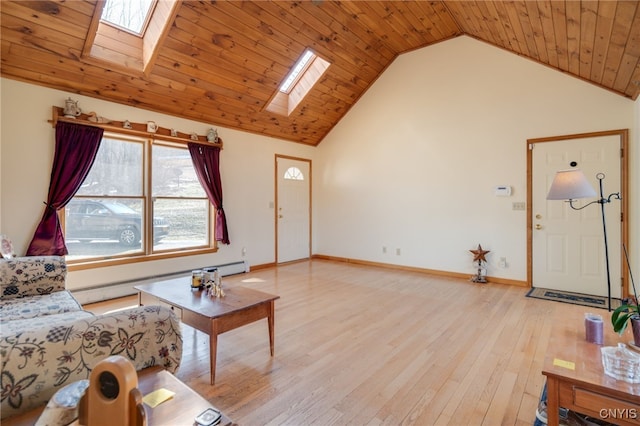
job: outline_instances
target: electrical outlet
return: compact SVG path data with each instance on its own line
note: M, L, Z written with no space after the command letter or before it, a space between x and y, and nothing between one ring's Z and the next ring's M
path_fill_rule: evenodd
M499 261L499 266L502 268L506 268L507 266L507 264L506 257L501 257Z
M384 246L382 248L382 253L385 254L387 253L387 248L388 247Z
M397 256L401 255L401 250L400 248L396 248L396 255L399 255Z

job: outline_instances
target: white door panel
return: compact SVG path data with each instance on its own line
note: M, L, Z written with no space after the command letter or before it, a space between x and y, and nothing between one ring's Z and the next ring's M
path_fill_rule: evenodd
M605 173L604 188L605 197L620 190L620 138L615 135L580 139L563 140L534 144L532 155L532 224L533 286L603 296L607 296L607 285L604 240L600 204L593 204L582 210L574 210L564 201L546 200L546 195L556 172L574 167L582 170L598 193L599 189L596 173ZM616 200L605 205L611 279L612 297L619 298L621 277L620 265L621 241L621 203ZM575 207L581 207L596 198L574 201Z
M277 262L279 263L308 258L310 257L310 162L301 160L277 157L277 213L276 217L277 237Z

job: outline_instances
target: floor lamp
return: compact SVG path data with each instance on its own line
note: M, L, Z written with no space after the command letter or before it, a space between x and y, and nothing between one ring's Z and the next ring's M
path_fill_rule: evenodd
M611 285L607 236L604 205L614 199L621 200L620 193L613 193L605 198L603 192L603 181L605 177L605 173L598 173L596 176L599 182L599 198L580 207L575 207L572 202L577 199L593 197L597 195L594 189L591 185L582 171L578 169L571 169L557 172L547 195L547 200L566 200L572 209L577 210L581 210L592 204L600 204L604 236L605 258L607 279L608 299L608 310L611 311Z

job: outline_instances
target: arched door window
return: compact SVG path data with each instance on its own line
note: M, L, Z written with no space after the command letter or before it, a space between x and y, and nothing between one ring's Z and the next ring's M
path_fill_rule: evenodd
M285 171L284 175L284 179L291 180L304 180L304 176L300 169L296 167L290 167Z

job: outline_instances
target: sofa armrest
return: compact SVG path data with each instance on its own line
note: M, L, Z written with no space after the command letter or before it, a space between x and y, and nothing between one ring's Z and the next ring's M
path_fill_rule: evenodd
M64 321L64 314L47 316L51 325L4 336L0 340L0 353L2 357L1 385L3 392L0 412L3 418L32 409L45 403L60 388L77 380L88 379L91 371L98 362L112 355L121 355L130 360L137 371L157 364L174 373L180 364L182 353L182 336L179 321L172 311L165 307L151 305L138 307L88 318Z
M66 278L67 270L65 258L61 256L34 256L30 257L18 257L10 259L4 259L0 260L0 298L5 299L16 298L42 294L48 294L57 291L65 290Z

